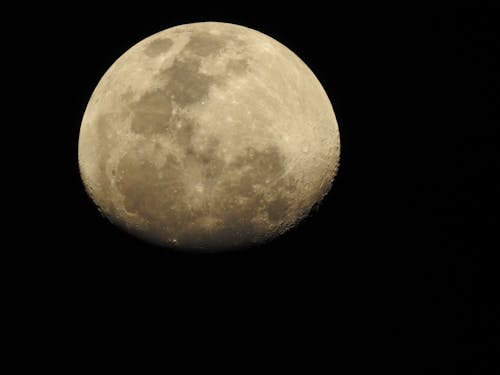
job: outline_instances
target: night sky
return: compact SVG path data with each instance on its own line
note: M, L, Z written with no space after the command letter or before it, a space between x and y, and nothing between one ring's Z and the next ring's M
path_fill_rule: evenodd
M44 8L51 18L39 18L38 31L47 45L38 51L44 56L41 99L47 112L42 125L50 128L42 155L50 157L49 174L34 166L41 186L38 199L48 206L37 219L41 224L33 246L27 246L22 259L36 270L25 283L36 306L65 313L49 314L51 325L65 340L102 345L101 334L126 339L137 324L154 333L166 328L168 333L158 335L187 351L213 347L214 337L224 343L219 352L242 356L234 371L255 366L267 356L278 370L288 366L312 373L320 371L354 373L381 371L435 370L444 374L494 374L493 354L498 355L499 301L498 280L499 218L499 64L495 56L499 51L498 10L463 8L433 9L343 9L318 5L304 9L290 3L285 11L259 5L161 7L153 12L146 5L116 13L88 5L55 10ZM100 215L85 191L78 172L77 149L80 122L90 95L107 68L132 45L157 31L183 23L209 20L236 23L264 32L289 47L312 69L330 97L338 120L342 145L340 170L329 194L315 211L296 228L271 243L245 251L206 255L172 252L143 243L110 224Z

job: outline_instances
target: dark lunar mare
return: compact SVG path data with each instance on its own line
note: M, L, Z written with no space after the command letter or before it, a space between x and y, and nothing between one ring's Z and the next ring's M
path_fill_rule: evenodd
M186 108L207 98L211 87L215 85L224 86L231 74L242 75L249 69L249 61L242 58L230 60L225 75L210 76L199 71L202 59L220 53L234 36L216 36L209 33L194 33L184 48L176 57L172 65L159 72L158 77L164 88L148 92L128 106L132 115L131 130L145 139L137 147L144 151L129 150L118 163L115 180L117 188L124 195L124 206L129 213L138 215L148 223L138 234L152 242L165 243L173 239L183 248L198 248L202 243L204 247L213 248L231 247L261 241L276 229L286 219L291 206L291 196L298 182L285 174L285 158L278 146L268 145L263 148L247 147L229 164L218 153L219 141L213 137L207 137L204 145L194 144L194 137L201 125L193 119L173 113L173 107ZM195 169L202 170L203 185L209 187L213 202L194 208L187 198L186 174ZM166 135L186 151L181 155L172 156L158 141L153 147L149 147L156 135ZM170 40L165 38L150 42L145 51L147 56L153 57L168 50L172 44ZM201 232L198 220L208 216L225 224L212 226ZM159 168L150 161L165 158L164 166ZM107 126L105 118L101 116L98 128ZM266 220L252 220L260 213ZM262 232L262 238L255 235Z

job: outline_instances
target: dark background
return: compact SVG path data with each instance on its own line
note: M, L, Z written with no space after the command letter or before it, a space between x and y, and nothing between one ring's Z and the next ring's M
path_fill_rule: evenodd
M40 199L49 205L36 220L44 228L36 238L35 255L25 255L35 266L37 278L29 284L38 300L36 306L52 315L49 332L57 332L63 343L87 343L106 356L113 340L127 342L135 332L148 333L162 345L172 345L193 356L184 363L205 363L202 354L215 352L211 360L227 366L231 358L239 359L232 370L289 367L310 373L322 370L349 373L376 371L405 373L414 369L449 374L492 374L498 362L499 295L498 282L499 107L498 8L395 9L367 8L350 9L290 2L287 6L191 4L184 6L120 5L120 12L91 4L42 9L51 16L37 16L44 42L41 51L44 83L40 94L51 135L42 154L52 158L39 174ZM259 30L285 44L303 59L319 78L332 101L339 123L342 146L340 170L330 193L315 212L295 229L269 244L246 251L220 254L185 254L152 247L122 232L102 218L85 192L78 172L77 147L80 122L91 93L108 67L127 49L149 35L178 24L209 20L236 23ZM64 356L86 362L67 348Z

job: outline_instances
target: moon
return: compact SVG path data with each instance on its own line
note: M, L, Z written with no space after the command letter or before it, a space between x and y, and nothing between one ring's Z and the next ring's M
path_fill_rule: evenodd
M219 251L265 243L295 226L328 193L338 168L340 153L340 140L337 121L329 98L319 81L303 61L285 46L265 34L243 26L216 22L203 22L172 27L142 40L119 57L100 80L87 105L80 128L78 151L80 173L86 190L100 210L111 222L138 237L158 245L184 250Z

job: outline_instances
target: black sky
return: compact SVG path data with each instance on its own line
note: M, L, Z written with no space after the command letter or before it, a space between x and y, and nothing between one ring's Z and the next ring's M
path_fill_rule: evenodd
M314 363L332 372L347 364L354 374L369 369L403 371L417 369L469 374L493 373L493 354L498 354L499 290L494 286L498 280L499 111L499 11L492 8L404 9L342 9L316 5L306 9L289 4L286 11L267 6L187 5L173 10L165 5L152 12L146 5L116 13L96 6L67 6L36 21L44 46L39 45L43 75L40 94L50 135L43 154L50 157L49 175L34 167L40 186L39 199L49 206L37 219L45 224L36 240L41 251L26 251L25 261L35 265L37 278L27 285L43 306L69 312L53 324L69 326L76 335L92 341L106 326L122 335L128 324L139 322L147 326L151 317L160 318L163 323L153 323L152 330L167 326L171 333L198 343L213 336L230 343L257 341L259 348L280 363L311 369ZM237 23L262 31L283 43L301 57L316 74L332 101L339 123L342 145L341 166L331 191L314 215L280 239L250 251L204 256L168 252L145 244L116 229L98 214L80 182L77 160L78 131L85 107L97 82L111 64L132 45L155 32L182 23L208 20ZM249 366L266 356L253 352L239 366Z

